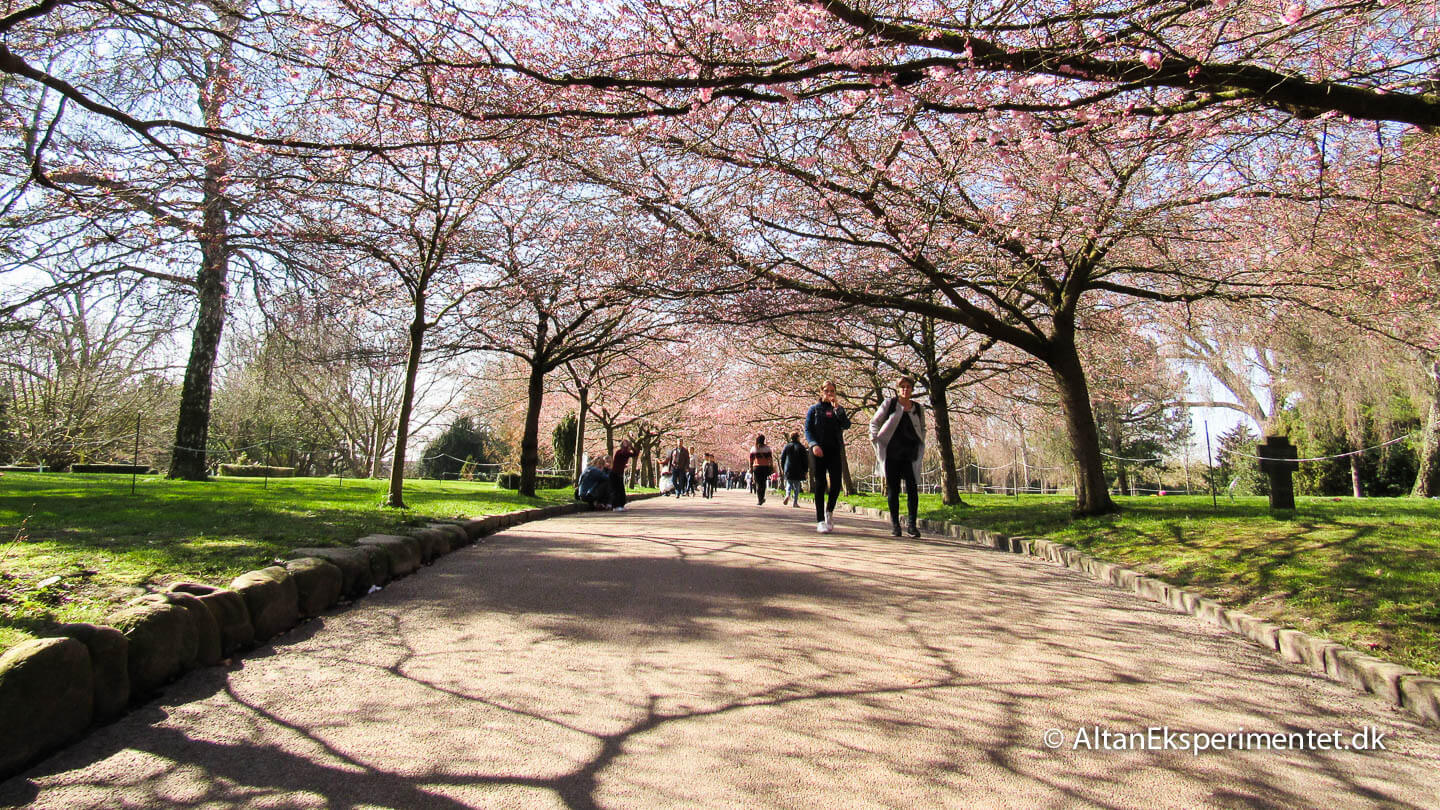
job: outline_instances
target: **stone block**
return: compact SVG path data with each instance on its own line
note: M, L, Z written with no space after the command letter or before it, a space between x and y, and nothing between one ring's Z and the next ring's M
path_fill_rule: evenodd
M375 583L371 568L369 553L356 548L296 548L289 553L292 558L316 557L336 565L342 572L342 595L349 599L357 599L367 594Z
M20 642L0 657L0 715L5 733L0 734L0 779L18 771L83 732L92 722L94 693L92 665L86 645L74 638L46 638Z
M283 567L271 566L266 568L242 574L233 581L230 587L244 598L254 629L256 643L262 643L294 627L299 621L298 592L294 581Z
M407 531L407 535L417 541L422 564L429 564L450 551L450 538L448 534L435 529L427 528L414 528Z
M393 578L399 578L411 574L421 566L423 557L423 542L414 536L370 535L357 539L357 545L379 547L390 557L390 571Z
M1245 612L1232 609L1227 609L1223 617L1223 626L1229 630L1238 634L1243 634L1246 621L1259 621L1255 617Z
M1166 590L1166 602L1174 611L1195 615L1198 611L1199 596L1182 588L1171 586Z
M1440 724L1440 679L1416 675L1402 676L1400 683L1400 689L1403 706L1413 713L1435 724Z
M1324 672L1330 677L1390 700L1397 705L1402 705L1401 682L1404 677L1418 675L1414 670L1377 659L1335 643L1323 650Z
M106 721L117 717L124 713L130 702L130 683L128 669L128 640L120 631L112 627L83 623L61 625L57 630L61 636L74 639L86 647L89 657L93 690L93 712L95 721Z
M373 545L358 545L353 548L365 555L371 579L375 587L382 587L389 583L394 577L390 556L385 550Z
M218 622L209 608L196 596L179 591L172 590L164 594L166 600L187 610L195 626L197 643L195 662L195 666L212 666L218 664L222 657L222 641Z
M301 617L308 618L320 615L338 602L343 586L344 578L340 569L334 564L317 557L306 557L287 561L284 568L295 583L298 609Z
M1201 620L1219 627L1225 627L1224 615L1226 611L1224 605L1212 599L1201 597L1196 602L1196 614Z
M487 523L485 518L474 518L463 521L460 525L465 530L470 543L478 542L487 532Z
M428 524L428 528L446 533L449 537L449 550L455 550L469 545L471 541L465 529L457 524L440 522ZM561 509L566 507L555 507Z
M1291 628L1283 628L1277 631L1277 649L1283 659L1292 663L1302 664L1308 668L1321 673L1325 672L1325 662L1324 650L1326 646L1341 646Z
M1243 634L1259 645L1273 651L1278 651L1278 633L1281 628L1274 624L1255 617L1249 617L1241 622Z
M182 624L182 631L179 650L179 660L182 673L198 667L199 651L199 628L195 626L194 618L184 607L172 601L167 593L146 593L130 601L127 605L160 604L175 605L184 611L185 620Z
M1146 576L1137 576L1132 590L1138 595L1146 599L1168 605L1167 592L1168 585L1164 581Z
M248 608L243 597L234 591L205 584L183 582L171 584L169 592L187 594L195 597L209 612L216 623L219 639L219 651L222 658L230 656L236 651L250 647L255 643L255 633Z
M142 598L108 616L107 623L123 633L128 642L127 665L132 703L148 700L159 688L181 674L187 650L192 662L197 645L193 621L185 609L163 600L148 600Z

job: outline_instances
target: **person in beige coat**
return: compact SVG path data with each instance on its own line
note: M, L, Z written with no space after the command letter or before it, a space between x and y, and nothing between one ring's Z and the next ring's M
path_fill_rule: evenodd
M869 425L870 436L874 447L878 466L884 475L889 508L891 515L893 536L902 536L899 515L899 488L903 480L907 491L908 533L911 537L921 537L917 527L918 481L925 445L925 420L922 406L912 400L914 382L909 376L903 376L897 382L898 395L888 398L877 410Z

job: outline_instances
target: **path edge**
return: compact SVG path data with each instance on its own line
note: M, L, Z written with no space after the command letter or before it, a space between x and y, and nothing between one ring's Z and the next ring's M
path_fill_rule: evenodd
M1240 636L1289 662L1305 666L1309 671L1377 697L1432 726L1440 726L1440 679L1429 677L1413 669L1368 655L1338 642L1272 623L1165 581L1090 555L1072 546L1041 538L1007 535L992 530L978 529L949 521L925 519L917 521L919 528L929 533L994 550L1023 555L1053 563L1082 573L1102 584L1164 606ZM872 518L888 519L888 510L845 503L853 513Z

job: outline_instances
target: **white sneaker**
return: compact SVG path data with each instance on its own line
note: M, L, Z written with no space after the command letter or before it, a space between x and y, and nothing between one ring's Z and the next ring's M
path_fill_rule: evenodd
M818 521L817 524L817 532L822 534L831 532L831 527L824 521Z
M833 532L834 528L833 519L833 511L827 511L825 521L826 529L827 533Z
M617 512L622 512L627 511L625 506L620 506L619 507L615 507L612 511Z

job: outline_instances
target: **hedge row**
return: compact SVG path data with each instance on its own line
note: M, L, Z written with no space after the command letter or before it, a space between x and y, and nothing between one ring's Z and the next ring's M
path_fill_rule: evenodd
M247 465L227 464L220 464L219 469L219 475L239 477L261 477L286 478L295 476L295 467L288 467L270 466L254 464Z
M23 642L0 656L0 718L4 718L5 731L0 736L0 779L7 778L85 732L92 724L108 721L154 696L161 687L193 668L223 664L229 657L262 643L344 600L355 600L453 550L510 525L576 511L578 504L544 507L450 523L433 523L403 535L375 535L359 538L352 547L295 548L284 563L240 575L225 588L196 583L175 583L163 591L141 595L107 617L107 625L73 624L62 627L62 636Z
M573 482L569 476L549 475L536 475L536 489L560 489L572 486ZM503 472L497 478L497 483L500 488L515 490L519 489L520 473L516 472Z

